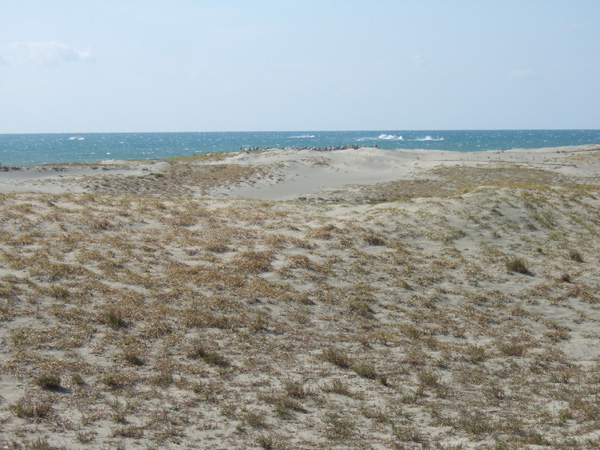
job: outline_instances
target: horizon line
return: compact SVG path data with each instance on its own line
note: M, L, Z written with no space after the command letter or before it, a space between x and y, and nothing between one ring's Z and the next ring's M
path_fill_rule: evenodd
M438 129L432 128L399 129L383 128L381 129L350 129L326 130L310 129L288 130L251 130L245 131L241 130L229 131L218 130L212 131L76 131L31 132L0 132L0 135L49 135L53 134L57 135L62 134L80 135L87 134L167 134L200 133L290 133L313 132L373 132L392 131L396 132L413 131L513 131L600 131L600 128L463 128L442 128Z

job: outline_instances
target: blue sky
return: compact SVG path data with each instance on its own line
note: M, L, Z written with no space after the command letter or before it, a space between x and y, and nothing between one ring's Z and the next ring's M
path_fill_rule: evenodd
M354 0L174 0L164 1L142 0L2 0L0 4L0 133L172 131L365 130L398 129L522 129L600 128L600 26L600 2L595 0L448 1Z

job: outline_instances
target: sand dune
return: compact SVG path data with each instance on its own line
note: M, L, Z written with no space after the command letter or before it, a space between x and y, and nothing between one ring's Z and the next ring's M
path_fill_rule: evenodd
M600 437L598 394L600 375L600 146L467 153L365 149L324 152L275 150L152 161L126 161L0 169L0 448L192 448L238 449L397 448L597 448Z
M95 164L75 164L9 168L0 173L0 193L33 191L58 193L65 192L98 192L115 181L124 192L138 193L135 189L156 175L174 178L179 175L175 181L195 194L227 198L249 198L269 200L287 200L329 194L331 190L358 185L371 185L379 183L436 179L435 169L456 167L488 169L525 168L543 170L551 174L575 177L582 182L596 182L600 169L592 156L600 150L600 146L589 145L577 147L476 152L465 153L423 150L382 150L374 148L321 152L306 150L270 150L229 154L200 155L195 158L180 158L164 161L105 161Z

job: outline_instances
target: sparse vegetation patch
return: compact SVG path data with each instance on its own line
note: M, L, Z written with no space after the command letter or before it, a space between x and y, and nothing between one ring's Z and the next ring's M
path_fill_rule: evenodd
M240 171L222 161L207 159L215 171L193 167L203 160L172 161L156 176L89 179L91 194L0 194L0 447L15 448L374 448L569 448L596 449L600 431L598 399L600 333L599 280L600 190L592 185L569 185L545 172L496 167L446 168L435 171L436 180L384 186L388 191L339 191L340 200L349 200L351 192L368 192L374 201L411 196L411 201L333 205L326 202L233 200L200 197L196 178L231 175L230 181L243 183L261 171Z

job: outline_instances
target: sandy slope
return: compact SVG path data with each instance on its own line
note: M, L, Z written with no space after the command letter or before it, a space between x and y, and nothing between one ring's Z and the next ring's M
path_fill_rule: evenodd
M421 178L430 170L442 166L464 166L468 167L481 166L493 166L516 163L522 166L541 168L558 173L592 177L597 176L599 167L595 166L584 172L578 169L567 159L574 153L599 151L600 147L596 146L581 147L479 152L468 153L418 150L384 150L368 148L330 152L294 151L279 151L275 150L256 155L250 154L239 154L226 161L231 164L244 164L273 167L275 177L262 182L222 190L222 194L230 197L253 198L276 200L296 198L300 196L315 195L325 190L329 190L355 184L369 184L402 180L413 180Z
M0 444L7 448L139 448L292 449L489 448L598 448L600 437L600 332L600 146L473 153L382 151L375 149L329 152L270 151L157 161L15 168L0 171Z

